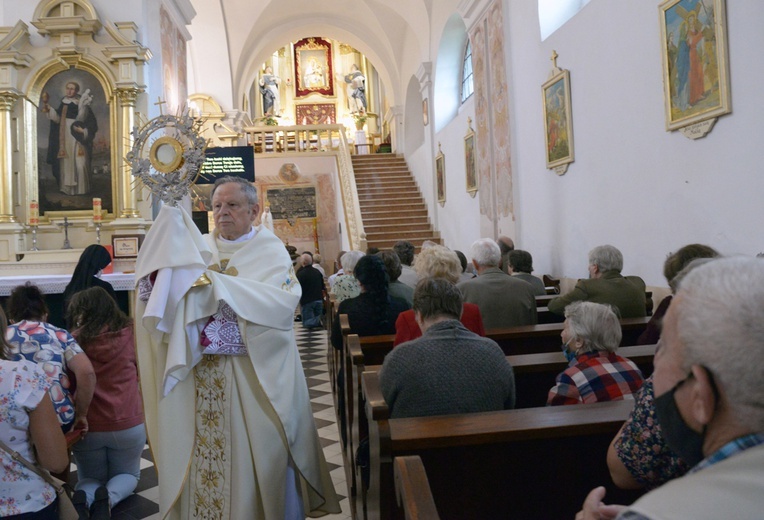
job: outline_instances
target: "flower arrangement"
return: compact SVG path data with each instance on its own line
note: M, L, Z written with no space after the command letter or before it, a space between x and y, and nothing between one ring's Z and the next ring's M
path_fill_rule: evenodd
M362 129L368 118L366 112L362 111L358 111L351 114L354 120L357 129Z
M279 123L275 116L269 114L265 116L260 119L266 126L277 126L280 124Z

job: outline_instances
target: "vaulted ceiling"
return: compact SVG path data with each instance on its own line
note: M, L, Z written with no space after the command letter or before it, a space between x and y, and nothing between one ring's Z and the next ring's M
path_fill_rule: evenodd
M228 61L231 78L232 99L240 99L257 76L259 66L277 49L306 36L321 36L335 39L353 46L370 59L390 92L395 92L405 80L400 77L401 64L410 63L417 65L430 59L430 50L433 0L327 0L310 2L306 0L191 0L197 14L190 28L192 36L192 52L203 53L211 59ZM454 0L438 0L453 9Z

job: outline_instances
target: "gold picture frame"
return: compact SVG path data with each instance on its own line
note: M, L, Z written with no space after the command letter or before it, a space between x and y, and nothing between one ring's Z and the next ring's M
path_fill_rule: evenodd
M731 112L731 101L729 79L725 0L666 0L659 5L661 24L661 52L663 69L664 101L667 131L680 130L690 138L702 137L708 133L717 117Z
M471 126L471 118L468 118L468 131L464 138L465 146L465 164L466 190L471 197L474 198L478 190L477 169L477 161L475 141L475 133Z
M564 174L567 170L568 165L574 161L574 150L571 103L570 74L568 70L556 68L551 76L542 86L542 91L546 153L546 164L548 169L553 169L559 175Z
M438 152L435 158L436 184L437 202L443 207L446 201L445 163L445 157L441 149L441 144L438 142Z
M297 98L305 97L314 94L330 97L335 97L334 84L334 74L332 58L332 43L320 37L311 37L300 40L294 44L295 92Z

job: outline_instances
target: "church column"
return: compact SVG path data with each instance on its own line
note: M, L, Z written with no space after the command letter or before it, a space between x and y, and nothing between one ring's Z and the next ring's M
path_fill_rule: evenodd
M15 103L19 95L9 92L0 93L0 223L12 223L17 222L13 213L13 201L12 146L11 121L11 112Z
M121 88L116 90L121 109L119 139L120 146L119 167L119 176L120 182L119 191L121 212L118 218L137 218L141 216L137 208L138 195L137 188L133 189L133 181L132 172L128 164L124 159L131 150L134 143L132 132L135 122L135 103L138 96L144 90L136 88Z

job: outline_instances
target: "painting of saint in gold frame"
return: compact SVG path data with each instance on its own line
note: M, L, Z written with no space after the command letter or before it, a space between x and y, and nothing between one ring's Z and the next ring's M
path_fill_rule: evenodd
M334 75L332 61L332 46L330 42L318 37L309 37L301 40L294 44L295 64L295 92L297 97L303 97L313 94L320 94L326 96L334 96Z
M440 148L440 142L439 145L439 151L435 158L436 174L436 184L437 202L443 207L446 201L446 192L445 169L445 158Z
M103 209L113 213L110 125L110 110L101 82L90 72L72 67L53 75L42 88L37 112L38 194L41 214L81 210L92 210L92 198L101 198Z
M573 133L572 124L570 86L570 75L568 70L560 70L542 85L547 168L554 169L559 173L564 173L568 164L574 161Z
M666 130L672 131L710 119L730 112L730 100L725 7L725 0L666 0L660 6L664 95L666 118Z

